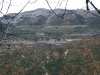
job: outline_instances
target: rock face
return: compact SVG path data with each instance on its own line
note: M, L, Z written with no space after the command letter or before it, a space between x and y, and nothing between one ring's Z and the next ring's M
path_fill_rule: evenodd
M66 10L66 11L63 9L54 9L55 15L51 10L47 9L39 8L41 9L38 9L30 11L23 12L18 15L13 21L12 18L12 17L16 15L16 13L12 13L7 15L5 15L2 17L6 16L8 20L4 19L3 19L0 21L7 24L7 21L16 25L59 25L61 22L61 25L85 25L89 24L87 25L96 24L100 24L99 19L100 15L99 17L99 14L94 10L87 12L89 11L80 9L78 10ZM64 18L63 20L61 19Z

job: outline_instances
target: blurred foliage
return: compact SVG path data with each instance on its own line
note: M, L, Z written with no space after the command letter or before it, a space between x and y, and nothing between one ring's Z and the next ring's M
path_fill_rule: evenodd
M99 56L100 50L100 38L87 38L89 39L78 40L80 41L75 41L60 45L38 44L34 44L29 46L29 45L20 44L18 49L17 47L16 50L10 50L3 52L0 53L0 75L45 75L47 73L51 75L99 75L100 73L100 54ZM66 57L65 56L65 51L68 50Z

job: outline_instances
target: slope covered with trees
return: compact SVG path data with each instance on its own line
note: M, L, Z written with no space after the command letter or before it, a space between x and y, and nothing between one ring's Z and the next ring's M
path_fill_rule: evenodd
M99 57L100 49L100 39L98 38L88 38L90 39L85 39L77 41L70 42L62 45L56 45L38 44L34 44L30 46L25 45L21 44L20 47L15 50L12 50L0 53L0 75L33 75L46 75L44 74L53 75L99 75L100 73L100 55Z

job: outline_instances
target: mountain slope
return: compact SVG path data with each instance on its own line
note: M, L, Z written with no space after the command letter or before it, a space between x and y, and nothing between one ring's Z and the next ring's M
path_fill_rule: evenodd
M8 17L8 21L17 25L60 25L58 24L65 25L91 25L91 26L96 24L98 26L100 23L99 18L100 20L100 17L98 13L97 14L95 10L90 10L90 11L79 9L81 10L66 10L66 11L63 9L54 9L54 11L56 14L56 15L52 12L50 11L52 10L46 9L40 8L42 9L38 9L30 11L20 13L13 21L10 19L13 15L14 17L14 14L10 14L6 15ZM1 21L4 23L6 23L6 20L4 19ZM64 17L67 21L66 21L60 17ZM57 15L59 16L56 16Z

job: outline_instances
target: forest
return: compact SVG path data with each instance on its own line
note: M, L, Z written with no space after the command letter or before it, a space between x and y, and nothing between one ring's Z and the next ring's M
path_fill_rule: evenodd
M36 44L30 45L20 44L19 47L14 50L13 49L9 51L10 50L0 53L0 75L33 75L47 75L45 74L52 75L88 75L99 75L100 73L100 55L99 57L100 49L100 38L96 37L97 38L90 38L77 41L73 41L65 44L60 45L44 44Z

